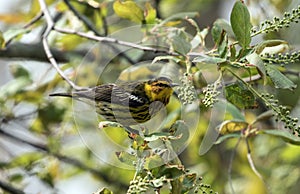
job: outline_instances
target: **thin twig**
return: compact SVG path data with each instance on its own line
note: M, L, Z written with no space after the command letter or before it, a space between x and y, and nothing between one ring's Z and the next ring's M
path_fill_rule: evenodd
M31 26L35 23L42 18L43 14L43 12L41 11L27 23L23 26L23 28L27 28Z
M90 21L91 20L89 20L78 12L69 1L70 0L63 0L64 2L67 6L74 14L77 18L83 22L89 30L93 31L97 36L102 36Z
M88 29L95 33L96 36L102 36L90 21L86 17L79 13L69 1L70 0L63 0L68 7L78 19L82 21ZM109 45L116 53L120 53L120 57L121 56L127 60L130 64L135 64L135 62L129 57L124 53L123 53L117 48L113 45ZM101 18L103 20L104 30L104 35L106 36L108 33L107 23L106 22L102 15Z
M245 142L246 140L247 150L247 158L250 166L252 170L255 174L258 178L259 177L265 184L265 182L262 176L258 171L255 166L251 156L251 151L248 140L246 137Z
M51 17L50 13L46 4L44 0L39 0L39 3L42 11L45 17L47 25L47 27L45 31L42 36L42 41L44 49L44 50L49 61L59 74L72 88L76 90L80 90L83 89L82 87L78 86L67 77L64 73L59 67L58 64L52 54L50 50L50 49L47 38L53 29L55 24Z
M176 56L179 55L175 52L169 51L164 49L160 49L147 46L145 46L137 44L131 42L123 41L114 38L108 37L102 37L87 33L76 31L77 30L58 28L60 27L55 26L54 29L55 30L58 32L66 34L70 34L77 35L81 37L96 41L108 43L118 44L119 45L137 49L145 51L150 51L156 53L164 53L170 55Z
M234 194L235 193L232 180L232 168L233 162L236 152L237 149L240 142L241 142L241 138L239 138L237 143L236 144L234 149L230 157L229 165L228 170L228 180L232 194Z

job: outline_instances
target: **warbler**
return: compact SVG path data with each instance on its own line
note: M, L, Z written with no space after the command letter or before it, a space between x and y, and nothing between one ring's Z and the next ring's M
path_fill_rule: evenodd
M53 93L49 96L59 96L68 97L80 100L81 99L88 99L87 103L91 104L95 103L95 109L97 113L103 116L106 120L116 122L126 126L134 125L145 122L149 120L165 106L169 103L169 99L173 93L173 87L178 86L178 84L173 83L169 78L163 77L159 77L151 80L124 83L118 84L106 84L100 85L81 91L77 91L70 93Z

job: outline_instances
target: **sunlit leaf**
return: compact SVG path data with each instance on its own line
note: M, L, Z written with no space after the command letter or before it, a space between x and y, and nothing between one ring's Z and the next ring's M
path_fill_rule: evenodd
M20 167L18 166L28 167L30 166L35 162L40 159L44 157L45 156L41 153L37 152L28 152L30 153L26 153L16 157L10 162L10 167Z
M156 22L156 9L153 8L149 2L146 2L145 7L145 12L146 12L145 16L146 14L145 19L147 24L155 24Z
M261 133L270 135L279 137L281 138L285 141L292 144L296 145L300 145L300 137L299 137L295 135L293 135L287 131L281 130L277 130L273 129L269 130L266 129L258 131Z
M256 53L259 54L265 53L269 53L267 48L269 47L273 47L282 45L287 46L288 44L289 43L283 40L266 40L256 46ZM271 52L272 54L274 53L272 52Z
M112 194L114 193L110 190L106 188L102 188L101 190L96 192L95 194Z
M249 124L248 123L244 121L234 120L228 120L224 121L219 127L218 126L220 134L226 134L231 133L238 132L247 128Z
M295 84L288 78L278 70L276 66L270 64L266 66L266 68L268 75L274 84L275 88L288 89L293 90L298 86Z
M244 3L243 3L240 1L236 1L236 2L232 10L230 17L230 22L234 33L240 45L244 48L248 47L251 41L251 28L252 26L250 22L250 15L248 10Z
M152 60L152 64L153 64L159 61L166 60L171 60L175 62L176 63L178 63L182 60L180 59L179 58L175 56L171 56L167 55L168 56L161 56L155 57L153 61Z
M6 42L10 41L11 39L16 38L22 36L22 35L27 33L31 31L28 29L23 28L19 28L17 29L10 29L4 32L3 35L4 38Z
M113 8L115 12L119 17L127 19L137 23L143 23L145 19L144 16L143 10L133 1L128 1L122 2L119 0L117 1L115 1L113 5Z
M0 14L0 21L4 23L11 24L15 24L23 22L28 18L23 16L25 15L23 14L14 13L10 14L6 13L7 14Z

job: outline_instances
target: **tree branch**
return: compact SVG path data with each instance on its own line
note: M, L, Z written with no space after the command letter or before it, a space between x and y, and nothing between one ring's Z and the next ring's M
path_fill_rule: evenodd
M70 29L65 29L58 27L54 26L54 30L61 33L66 34L70 34L77 35L81 37L96 41L100 42L116 44L127 47L141 50L146 51L148 51L156 53L162 53L174 56L176 56L179 54L165 49L155 48L134 43L125 41L122 41L114 38L108 37L102 37L91 34L85 33Z
M28 145L32 147L48 154L55 157L59 160L65 163L69 164L85 171L89 172L104 181L110 184L113 183L118 186L123 190L126 190L128 186L103 172L97 169L93 168L89 166L77 159L67 156L58 153L54 153L50 151L50 149L47 145L29 141L13 135L0 128L0 134L11 139L24 144Z
M3 58L24 59L42 61L48 61L48 59L44 52L42 43L31 44L15 43L14 43L5 48L0 50L0 57ZM64 52L57 49L51 48L50 49L51 52L58 62L62 62L62 63L70 61L71 57L76 55L83 56L85 55L85 52L81 51L70 51Z
M61 69L60 69L56 60L51 52L47 39L52 30L54 26L54 22L52 19L49 11L45 1L43 0L39 0L39 5L40 3L41 10L44 14L45 20L46 18L47 27L45 31L42 36L42 41L44 49L44 50L49 61L59 74L72 88L76 90L80 90L83 89L82 87L78 86L67 77Z
M1 188L6 191L12 194L25 194L25 192L22 192L24 191L18 189L7 183L0 180L0 188Z

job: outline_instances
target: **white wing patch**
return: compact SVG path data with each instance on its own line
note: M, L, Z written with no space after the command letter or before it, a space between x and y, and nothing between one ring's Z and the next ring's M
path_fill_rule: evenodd
M140 103L143 103L143 100L140 98L136 96L131 94L129 97L130 100L136 101Z

